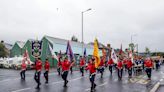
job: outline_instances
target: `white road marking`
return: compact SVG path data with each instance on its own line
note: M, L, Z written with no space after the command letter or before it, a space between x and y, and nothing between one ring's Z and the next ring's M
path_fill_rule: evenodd
M3 82L11 81L12 80L17 80L21 78L15 78L13 79L7 79L0 81L0 83Z
M7 79L0 81L0 83L3 82L10 81L12 79Z
M84 75L86 76L76 78L74 79L68 80L71 81L69 82L74 81L87 77L89 75ZM59 84L65 82L63 81L57 81L59 82L54 82L50 84L47 85L50 85Z
M164 81L162 80L164 79L160 79L160 82Z
M27 90L30 90L32 88L23 88L25 89L21 89L14 91L10 91L13 92L19 92Z

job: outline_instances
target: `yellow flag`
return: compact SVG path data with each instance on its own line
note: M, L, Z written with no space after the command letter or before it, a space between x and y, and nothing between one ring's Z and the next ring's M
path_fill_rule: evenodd
M100 58L99 54L98 43L97 39L95 39L94 44L94 48L93 55L95 58L95 67L97 68L100 63Z

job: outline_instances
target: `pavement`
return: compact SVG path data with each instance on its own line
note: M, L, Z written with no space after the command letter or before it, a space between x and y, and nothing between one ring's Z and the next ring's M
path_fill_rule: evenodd
M35 88L37 84L36 83L34 80L34 72L36 72L32 70L26 71L26 80L24 81L20 79L20 74L19 76L20 71L19 70L1 69L0 70L0 92L90 92L90 85L89 76L89 72L85 72L85 75L82 77L79 71L74 71L73 74L68 73L70 74L68 76L69 84L68 82L68 87L66 88L63 87L63 81L61 77L61 76L58 75L55 69L51 69L50 73L49 74L49 84L45 84L45 80L43 76L43 72L45 71L42 71L41 80L42 85L40 90L36 90ZM108 68L105 70L103 78L100 78L100 74L97 74L96 76L96 80L95 82L97 85L95 92L150 92L150 91L158 81L164 78L164 65L162 65L159 71L153 70L152 73L152 80L150 81L147 80L147 77L145 73L144 73L141 75L137 76L133 76L133 78L129 79L128 77L128 73L126 72L123 73L123 79L120 81L118 80L117 73L115 70L112 76L108 70ZM162 91L157 91L160 92L164 92Z

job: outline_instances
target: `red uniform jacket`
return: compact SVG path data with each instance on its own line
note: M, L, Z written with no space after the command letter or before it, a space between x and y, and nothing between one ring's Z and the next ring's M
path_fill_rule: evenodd
M117 66L118 69L122 69L123 65L122 62L118 61Z
M133 65L131 60L128 60L127 63L127 67L128 69L132 68Z
M69 71L71 64L68 60L64 60L61 64L62 64L62 71Z
M126 60L123 60L123 64L126 65L128 61L129 60L124 59Z
M36 63L36 69L37 71L41 71L42 67L42 63L39 59Z
M57 67L61 67L62 65L62 63L58 61Z
M84 59L81 59L80 63L80 67L82 67L86 64L85 63Z
M108 62L108 65L110 65L114 64L113 60L111 58Z
M103 58L100 62L99 66L102 67L100 66L104 66L104 61Z
M150 68L154 67L153 66L153 64L151 60L146 60L145 63L145 67Z
M95 64L89 64L87 68L86 69L90 71L90 74L92 74L96 72L96 69Z
M23 63L21 65L22 70L26 70L26 65L27 64Z
M46 71L49 71L50 67L50 65L48 61L46 61L44 67Z

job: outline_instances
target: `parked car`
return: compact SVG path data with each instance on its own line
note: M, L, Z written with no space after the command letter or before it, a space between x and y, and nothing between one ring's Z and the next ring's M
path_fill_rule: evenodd
M3 65L3 67L8 69L9 68L10 68L9 62L8 58L4 58Z
M0 68L3 68L4 62L3 58L0 58Z
M14 61L13 66L13 68L17 70L20 69L21 69L21 65L24 58L22 57L15 57L13 61ZM30 59L26 59L28 60L25 60L26 66L27 64L27 69L34 69L34 64Z

